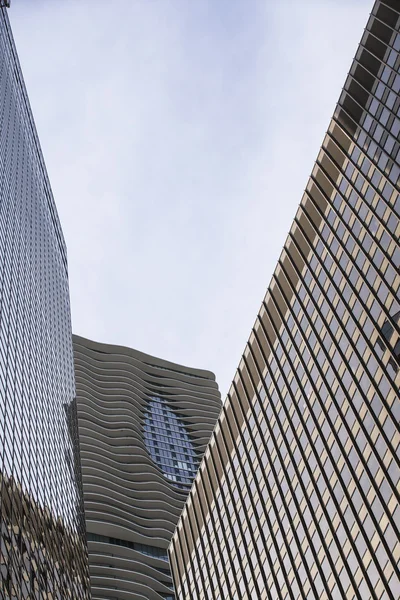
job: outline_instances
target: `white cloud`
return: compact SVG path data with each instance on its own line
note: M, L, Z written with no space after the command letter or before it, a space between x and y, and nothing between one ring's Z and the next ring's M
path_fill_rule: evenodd
M13 2L9 13L68 248L73 324L76 333L101 341L123 344L181 363L215 371L223 394L227 391L279 255L369 14L371 1L319 0L296 1L226 0L96 0L21 0Z

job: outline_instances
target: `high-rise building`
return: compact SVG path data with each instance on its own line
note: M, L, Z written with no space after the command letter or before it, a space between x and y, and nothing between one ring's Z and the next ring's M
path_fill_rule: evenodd
M88 567L78 460L79 452L75 402L74 373L66 252L64 241L26 92L5 6L6 2L0 4L0 574L0 598L27 600L41 598L84 600L90 597Z
M220 396L214 375L210 372L181 366L123 347L98 343L73 335L83 484L92 593L93 600L141 598L151 600L172 600L174 596L167 549L201 458L211 435L221 408Z
M400 597L399 565L400 557L399 458L400 380L399 227L400 39L400 0L381 0L375 4L271 282L258 315L226 401L170 546L171 565L178 600L249 599L287 600L323 599L396 600Z

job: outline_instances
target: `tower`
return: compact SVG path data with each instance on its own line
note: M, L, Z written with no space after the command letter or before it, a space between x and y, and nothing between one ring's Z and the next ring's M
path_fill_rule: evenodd
M4 598L57 598L83 600L90 597L79 463L75 458L79 453L76 421L74 373L66 249L19 63L4 2L0 7L0 451L0 589Z
M220 396L214 375L210 372L174 364L125 347L101 344L74 335L74 348L79 428L90 572L93 599L142 597L154 600L172 600L174 596L168 560L167 549L199 463L208 442L220 410Z
M400 43L400 6L397 0L377 0L375 4L302 199L211 440L169 549L178 599L243 599L294 600L317 598L396 600L399 592L400 521L399 494L400 397L399 393L400 275L399 221Z

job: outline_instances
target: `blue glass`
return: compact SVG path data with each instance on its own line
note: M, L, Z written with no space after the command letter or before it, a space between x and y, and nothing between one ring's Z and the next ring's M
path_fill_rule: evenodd
M0 554L0 598L54 598L66 600L87 600L90 596L79 452L66 249L22 76L7 14L0 4Z
M198 458L185 426L165 399L153 395L148 402L143 428L146 447L154 463L161 469L162 473L178 487L185 487L191 484L198 467Z

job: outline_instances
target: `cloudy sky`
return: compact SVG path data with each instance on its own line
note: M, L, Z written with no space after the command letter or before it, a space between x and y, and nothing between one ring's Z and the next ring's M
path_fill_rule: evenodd
M215 371L222 394L226 394L273 271L372 6L372 0L35 0L13 0L9 14L68 249L73 328L76 333L96 340L126 345L173 361Z

